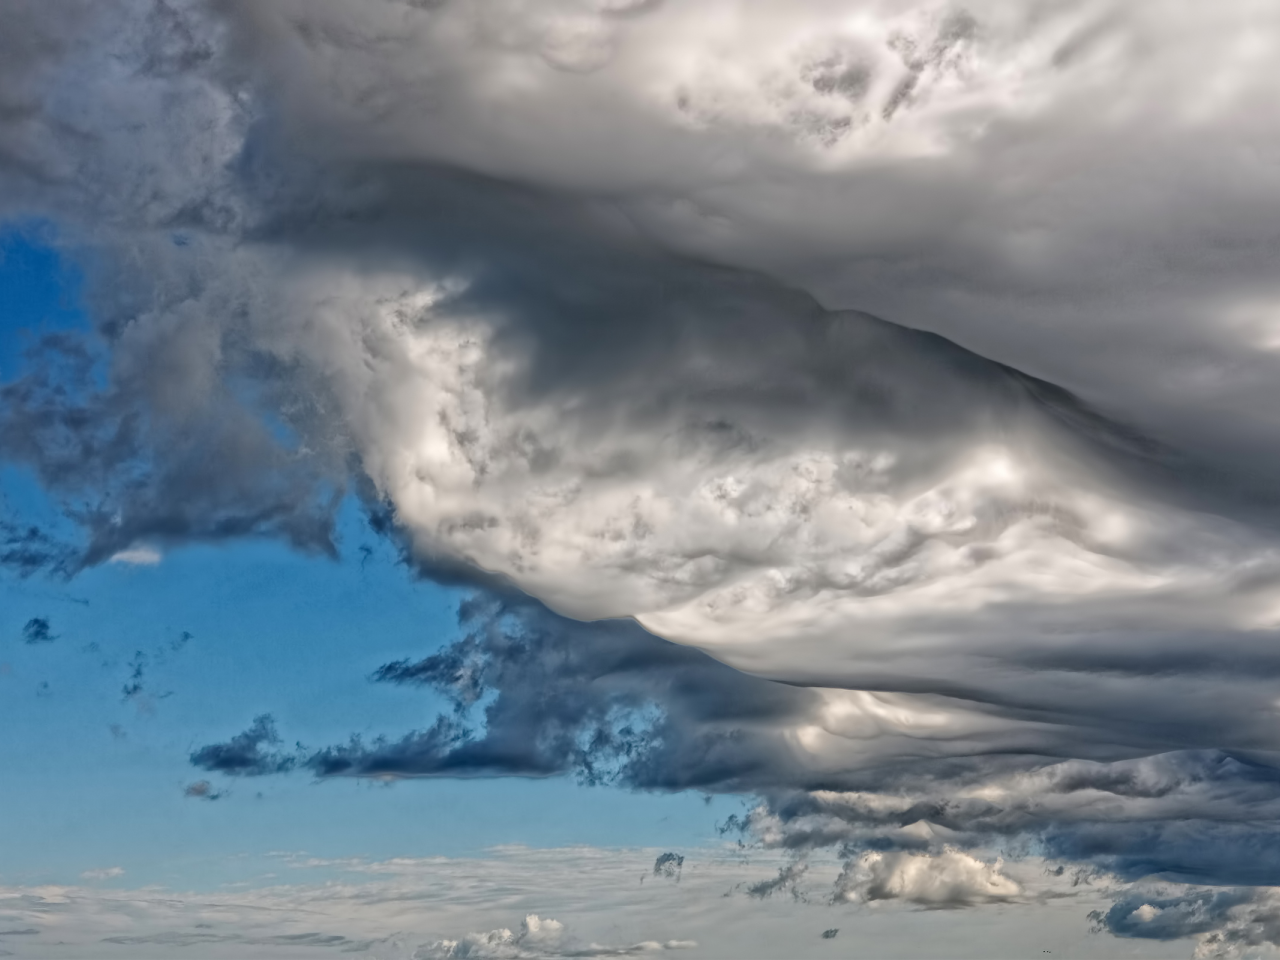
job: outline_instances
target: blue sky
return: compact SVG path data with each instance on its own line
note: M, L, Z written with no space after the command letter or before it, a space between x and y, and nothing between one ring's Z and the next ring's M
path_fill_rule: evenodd
M87 327L81 300L81 277L74 264L65 261L57 250L42 240L42 235L47 236L56 229L50 223L31 222L18 224L6 224L0 247L0 267L3 271L4 284L0 294L0 306L3 310L5 335L0 360L0 369L5 379L11 379L21 371L25 352L43 333Z

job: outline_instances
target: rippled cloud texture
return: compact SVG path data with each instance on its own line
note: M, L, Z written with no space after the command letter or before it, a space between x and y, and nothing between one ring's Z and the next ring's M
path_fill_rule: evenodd
M1280 885L1280 530L1276 355L1280 342L1280 123L1273 108L1280 10L1268 3L976 2L775 0L318 0L67 3L11 3L0 48L0 215L42 231L82 263L95 337L48 337L0 395L0 454L32 469L85 532L79 560L36 530L5 520L2 562L24 575L146 555L183 543L262 535L332 554L335 510L352 491L425 576L477 588L453 647L383 666L378 681L431 686L454 699L455 712L403 738L284 753L269 716L192 754L213 773L391 777L566 773L643 789L753 792L762 803L737 826L751 839L797 852L831 846L846 860L832 897L955 905L1018 902L1025 894L990 855L1040 856L1133 881L1212 884L1097 916L1117 936L1202 936L1205 951L1257 949L1276 942L1270 885Z

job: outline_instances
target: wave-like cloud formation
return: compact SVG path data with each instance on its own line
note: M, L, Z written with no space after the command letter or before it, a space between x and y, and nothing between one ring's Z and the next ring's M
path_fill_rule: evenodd
M525 592L571 619L624 618L757 677L759 741L773 744L746 774L703 772L703 783L770 790L781 843L806 824L829 842L862 842L882 824L933 823L942 845L1017 833L1140 875L1137 821L1170 843L1174 823L1199 822L1215 842L1150 869L1249 872L1227 856L1274 806L1276 631L1280 618L1274 407L1276 164L1280 130L1268 110L1280 14L1261 4L709 2L120 2L19 8L4 45L0 207L8 217L54 218L64 244L82 254L107 373L77 341L49 341L26 377L5 386L0 448L73 505L89 536L88 563L153 544L244 535L283 536L301 548L330 552L333 509L353 484L430 575ZM404 775L460 771L469 734L444 725L397 760ZM307 761L322 773L388 771L358 743ZM687 703L641 684L635 709ZM884 884L905 883L911 860L883 860ZM686 764L635 785L691 783ZM533 759L551 773L574 765L560 755ZM513 702L516 680L493 673L491 683ZM689 743L701 733L691 694Z

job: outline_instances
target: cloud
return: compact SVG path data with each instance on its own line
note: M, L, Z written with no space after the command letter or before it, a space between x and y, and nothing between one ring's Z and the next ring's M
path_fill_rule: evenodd
M162 554L152 548L143 546L128 549L117 552L109 558L109 562L138 566L152 566L158 564L162 559Z
M870 851L848 866L836 883L836 898L867 901L899 899L934 908L953 908L985 903L999 903L1017 900L1023 892L1016 882L1001 872L1001 862L987 863L960 851L947 849L938 854L931 855L902 852L883 853Z
M683 869L685 857L682 855L666 851L655 859L653 867L653 875L664 878L679 881Z
M116 945L155 945L177 947L188 947L213 944L242 944L250 946L330 948L343 952L358 952L368 948L369 942L354 942L342 936L311 931L307 932L260 937L246 937L242 935L193 932L168 932L136 936L123 935L103 938L102 943Z
M33 617L26 622L22 631L23 641L28 644L35 644L48 643L56 640L57 636L53 634L49 619L44 617Z
M72 546L61 542L37 526L0 518L0 566L13 572L20 578L25 578L44 571L57 575L64 575L72 569L76 556L76 551Z
M660 851L581 847L543 850L509 847L466 858L435 857L337 861L288 855L254 858L248 881L228 890L194 891L157 887L130 889L78 886L6 887L2 892L10 925L57 930L60 957L135 957L144 948L163 954L183 948L233 957L260 958L271 947L340 955L357 952L383 960L403 960L440 951L440 941L466 941L465 931L490 931L495 903L502 903L518 922L496 925L512 927L513 950L529 956L666 956L710 939L737 956L761 955L756 946L807 937L816 919L744 910L746 900L718 896L731 880L757 876L774 866L767 855L761 864L746 863L715 850L698 851L699 870L688 871L682 886L655 884L638 897L635 878ZM235 857L226 863L239 876L246 861ZM520 925L517 918L531 915L537 920Z
M1136 890L1121 898L1107 911L1095 911L1090 916L1100 927L1119 937L1166 941L1194 937L1197 943L1195 958L1230 958L1273 954L1280 946L1280 895L1272 888L1250 889L1231 888L1219 889Z
M208 780L201 780L190 783L184 788L183 795L188 798L200 799L213 801L225 797L225 792L216 790Z
M1235 757L1211 751L1170 753L1141 760L1110 763L1008 759L1001 768L986 758L959 767L952 763L914 763L864 774L862 790L815 790L776 796L739 826L777 847L801 850L840 843L852 850L898 850L939 853L949 845L977 848L992 845L1039 852L1068 861L1089 863L1130 880L1153 875L1183 882L1202 882L1208 877L1225 884L1271 884L1280 873L1280 859L1277 855L1275 770L1263 758Z
M132 700L138 700L144 693L143 679L145 675L146 665L146 658L142 651L136 651L129 663L130 671L129 677L122 689L122 697L125 702Z
M282 742L276 732L273 718L268 713L256 717L251 726L225 743L207 745L192 753L189 760L192 764L205 770L233 776L256 776L285 772L293 768L298 760L294 755L275 750L266 749Z
M776 877L749 885L746 889L747 896L757 899L764 899L772 896L776 893L789 892L795 900L802 900L806 897L799 886L799 882L809 870L808 865L800 861L795 861L780 868Z
M455 712L440 716L431 727L396 738L358 739L309 754L304 765L322 776L388 777L573 774L586 783L611 783L647 789L683 789L704 787L731 791L787 782L790 750L781 725L800 717L814 696L807 691L755 679L721 665L699 651L668 643L626 622L587 624L559 617L523 597L478 595L460 606L464 634L458 641L419 661L403 660L385 665L373 674L378 682L430 686L454 701ZM206 767L221 745L193 753L193 762ZM268 765L247 764L256 772L278 772L274 760Z
M1132 760L1063 760L1033 755L953 757L954 739L932 757L920 742L929 731L900 726L912 708L938 714L937 735L955 738L961 708L945 700L808 689L746 676L692 649L671 644L625 622L585 624L557 616L526 599L478 594L460 608L463 636L421 660L394 660L373 673L375 682L429 686L453 700L455 709L424 730L349 742L304 754L262 749L280 738L256 723L241 750L222 743L193 753L192 761L206 770L214 756L245 754L244 769L257 773L285 773L296 763L322 777L414 778L418 777L570 774L587 783L608 783L635 788L757 794L763 800L753 812L726 825L751 842L798 853L828 847L843 849L850 875L869 868L863 854L887 855L876 869L886 891L904 883L892 870L920 869L925 877L970 863L957 851L990 848L1040 852L1133 879L1153 875L1188 881L1213 877L1224 883L1271 883L1280 877L1280 835L1270 826L1280 815L1280 781L1265 756L1183 750ZM819 733L851 740L849 751L827 755L814 749ZM793 890L799 863L786 876L758 884L762 893ZM936 858L917 861L888 855L895 851ZM994 879L990 897L1003 895ZM987 902L975 891L970 902Z
M565 928L559 939L538 945L543 955L590 955L679 941L697 941L687 952L749 958L829 956L832 946L818 935L824 930L857 926L859 943L869 954L882 955L902 945L902 929L911 929L910 954L923 957L954 957L959 943L987 944L998 922L1002 945L1010 955L1031 956L1046 946L1073 956L1113 956L1123 944L1090 933L1084 915L1095 909L1105 912L1129 890L1105 877L1073 886L1070 876L1054 874L1055 864L1034 857L1004 866L1026 894L1016 909L984 906L942 913L902 900L832 902L829 896L752 898L740 894L742 887L775 876L789 861L784 853L720 846L688 850L681 884L635 882L638 875L647 874L660 849L502 847L469 857L400 857L387 860L315 858L303 854L233 857L218 865L236 885L214 890L80 886L7 887L3 891L9 925L56 930L60 957L135 957L143 947L168 956L186 942L193 951L256 959L289 936L311 936L311 953L335 953L367 943L365 953L380 960L407 960L421 949L505 929L518 938L521 917L556 918ZM842 869L836 858L814 853L805 881L811 891L832 891ZM1157 947L1157 952L1190 954L1195 944L1189 940ZM1198 889L1168 885L1164 898ZM534 953L528 941L516 946Z
M47 492L62 502L87 535L87 543L68 572L136 550L138 540L170 541L215 540L236 536L279 535L303 550L333 553L329 530L336 505L334 487L319 490L325 481L303 478L305 458L289 458L258 419L227 398L191 398L159 417L153 402L166 403L156 391L187 389L129 382L129 374L121 373L116 384L96 392L95 357L67 334L42 340L32 364L20 379L0 386L5 412L0 419L0 456L31 467ZM163 362L176 377L182 362L200 363L200 338L188 328L172 332L177 341L145 348L171 351ZM223 466L210 474L201 465L207 452ZM230 387L209 385L216 394Z
M474 958L478 960L522 960L526 958L557 957L598 957L647 955L667 951L697 947L694 941L647 941L628 946L611 946L592 943L588 945L574 945L569 938L565 925L553 919L543 919L533 913L523 919L518 934L504 927L484 933L470 933L457 940L442 940L419 949L415 955L423 960L443 960L455 958Z
M85 871L80 874L81 879L90 880L105 880L123 876L125 872L123 868L117 867L94 869Z
M1269 242L1269 172L1241 155L1224 158L1213 143L1276 143L1276 126L1255 122L1271 78L1266 58L1278 30L1274 14L1243 2L1155 11L1115 2L1035 5L864 2L855 9L824 2L750 5L724 0L692 10L656 4L626 19L568 4L539 4L516 12L497 2L416 13L392 4L375 12L354 3L258 10L241 3L231 19L267 82L298 143L348 136L344 158L435 161L537 186L603 198L660 242L702 257L765 269L819 290L827 302L875 311L982 344L983 352L1046 369L1175 429L1178 412L1194 415L1179 431L1206 441L1203 405L1233 407L1262 384L1267 363L1234 313L1250 302L1263 330L1273 292L1262 271ZM1143 347L1163 345L1190 394L1179 398ZM569 70L551 38L567 35L585 45ZM1225 262L1211 252L1229 234L1241 253ZM1147 177L1154 166L1177 172L1179 187ZM1214 363L1235 361L1241 377L1213 377ZM526 81L494 87L491 77L505 71ZM1230 431L1268 430L1247 417ZM1114 356L1097 356L1098 338L1105 338ZM1221 163L1236 175L1224 184Z

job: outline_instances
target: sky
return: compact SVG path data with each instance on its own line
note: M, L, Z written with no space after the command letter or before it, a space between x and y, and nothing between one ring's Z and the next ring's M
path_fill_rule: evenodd
M1274 109L1280 7L1258 0L269 0L5 0L0 38L0 731L0 956L370 956L381 960L659 955L698 957L1266 957L1280 954L1280 296L1280 119Z

